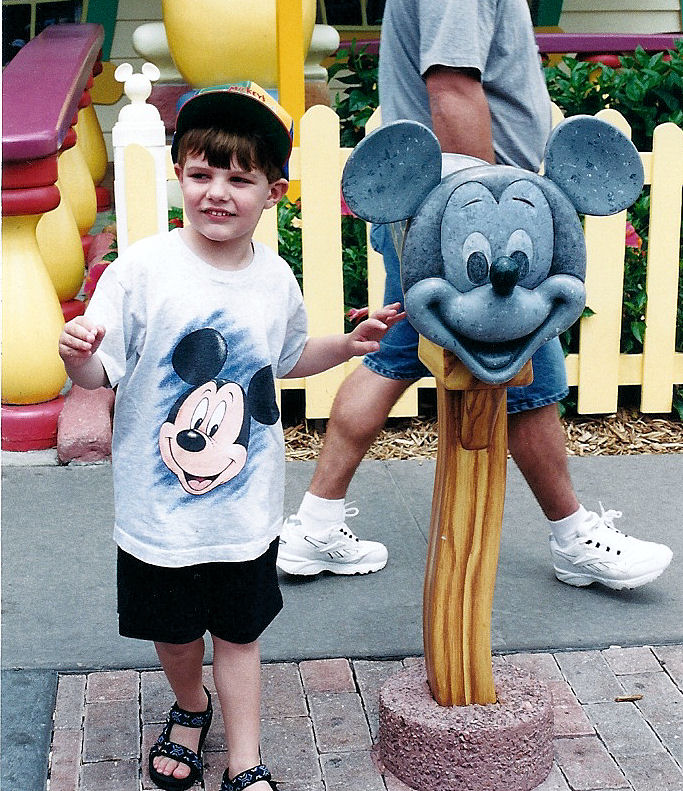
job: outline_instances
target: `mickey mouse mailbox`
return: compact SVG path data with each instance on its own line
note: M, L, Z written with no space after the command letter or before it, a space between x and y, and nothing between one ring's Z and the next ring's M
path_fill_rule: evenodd
M442 156L438 140L428 128L416 122L398 121L369 134L354 150L343 172L342 189L347 205L361 218L377 223L394 223L400 240L403 221L407 221L400 251L402 284L409 321L423 336L455 354L477 378L488 384L501 384L513 378L542 344L570 327L580 316L585 303L585 241L578 213L609 216L633 204L643 186L643 170L639 154L628 138L610 124L589 116L575 116L558 124L545 147L545 176L509 166L493 165L471 157L446 155L453 172L441 179Z

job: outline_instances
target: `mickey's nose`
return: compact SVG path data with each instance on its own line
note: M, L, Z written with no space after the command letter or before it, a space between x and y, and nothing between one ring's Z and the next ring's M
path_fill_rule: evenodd
M198 432L192 429L180 431L177 436L177 444L184 450L191 452L202 452L206 446L206 441L204 436Z
M492 287L495 293L504 297L509 296L520 279L520 263L511 257L505 256L501 256L492 263L490 273L490 279Z

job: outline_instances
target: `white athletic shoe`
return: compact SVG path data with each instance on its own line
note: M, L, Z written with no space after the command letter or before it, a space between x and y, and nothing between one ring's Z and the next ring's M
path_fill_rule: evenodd
M285 520L280 538L277 565L281 570L289 574L309 576L325 571L342 575L366 574L380 570L386 565L388 556L386 547L382 543L358 539L344 523L320 530L304 524L298 515L292 515ZM359 512L356 508L347 508L346 515L351 517Z
M610 510L606 511L600 503L601 514L590 512L582 530L568 546L560 546L551 534L550 539L550 549L557 578L573 586L582 587L597 582L611 589L636 588L657 578L668 567L673 554L670 548L662 544L639 540L625 534L614 527L614 519L622 517L621 511Z

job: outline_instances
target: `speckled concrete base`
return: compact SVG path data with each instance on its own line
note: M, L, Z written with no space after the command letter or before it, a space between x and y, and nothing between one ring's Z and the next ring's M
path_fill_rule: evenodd
M493 672L498 704L443 707L435 703L428 686L424 662L420 662L390 679L380 690L379 756L382 764L405 784L419 791L529 791L541 783L550 771L553 758L553 718L550 693L546 686L525 672L502 660L494 659Z

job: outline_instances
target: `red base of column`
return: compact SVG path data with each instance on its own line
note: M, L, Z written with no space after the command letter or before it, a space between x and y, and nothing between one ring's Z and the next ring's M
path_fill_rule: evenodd
M64 403L64 396L59 396L53 400L36 404L24 405L9 405L3 404L1 408L2 428L2 450L11 451L46 450L57 446L57 426L58 418Z
M81 237L81 242L84 253L85 259L88 260L88 254L89 250L94 238L94 236L90 234L86 234Z
M110 191L106 188L101 186L96 186L95 188L97 204L97 212L102 212L110 209L112 204Z
M67 322L77 316L83 315L85 311L85 303L81 300L77 299L73 299L61 303L61 307L65 322Z

